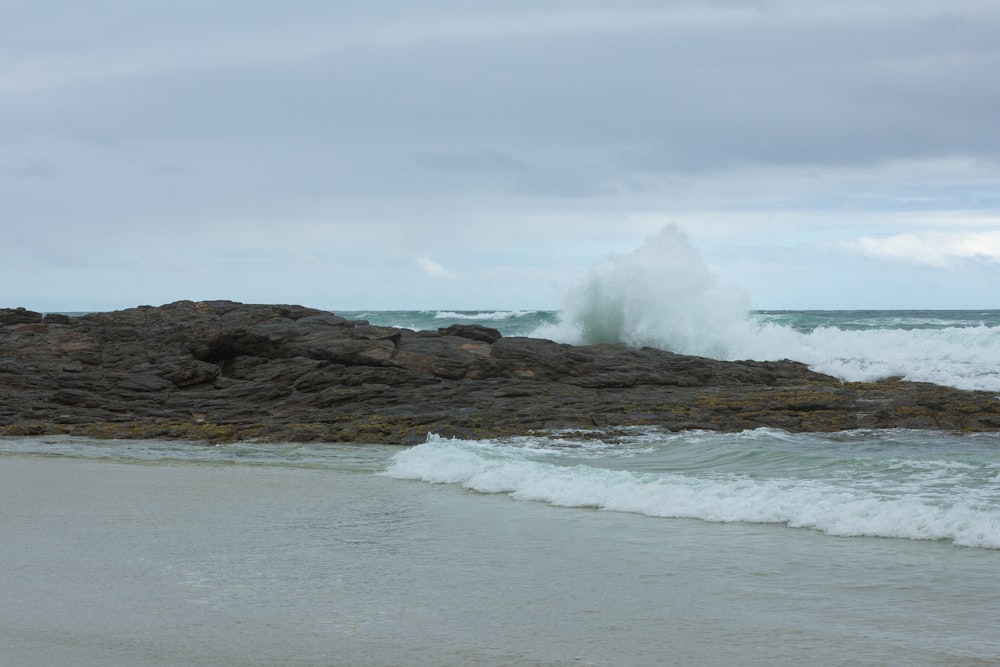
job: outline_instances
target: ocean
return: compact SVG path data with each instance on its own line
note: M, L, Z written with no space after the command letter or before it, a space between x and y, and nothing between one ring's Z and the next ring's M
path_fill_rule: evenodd
M1000 665L1000 434L963 434L899 430L793 434L768 428L731 434L638 430L584 439L533 434L484 442L436 437L414 447L301 444L100 441L66 437L0 438L0 639L6 665L733 665ZM848 381L891 376L1000 393L1000 311L754 311L720 318L718 307L653 318L624 306L553 311L337 311L378 324L427 330L462 322L570 342L617 341L727 359L796 359Z
M584 311L574 310L568 318L562 311L538 310L510 311L337 311L339 315L380 325L433 330L455 324L478 324L498 329L504 336L535 336L572 344L618 342L638 346L647 345L676 352L727 360L770 360L791 359L811 365L812 369L850 381L869 381L895 376L914 381L928 382L965 389L1000 391L1000 310L870 310L800 311L778 310L728 312L709 304L666 314L657 309L628 311L631 299L619 299L610 307L604 304Z

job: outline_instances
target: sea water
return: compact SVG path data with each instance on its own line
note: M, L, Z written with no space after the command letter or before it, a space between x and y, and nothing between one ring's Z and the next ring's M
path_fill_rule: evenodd
M1000 662L1000 478L1000 438L890 431L800 436L765 430L731 435L642 431L612 442L526 436L485 442L431 438L417 447L239 443L231 445L45 437L0 439L0 639L6 665L149 665L980 665Z

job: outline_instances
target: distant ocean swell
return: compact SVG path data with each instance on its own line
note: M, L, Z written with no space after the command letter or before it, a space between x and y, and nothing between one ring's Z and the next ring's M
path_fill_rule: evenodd
M785 442L787 435L768 430L733 435L689 434L633 440L629 446L582 445L568 449L564 443L534 438L479 442L430 437L425 444L397 453L385 476L459 485L474 491L562 506L628 512L653 517L697 519L712 522L772 523L817 530L833 536L863 536L950 541L961 546L1000 549L1000 480L992 454L940 458L941 441L921 443L921 435L901 432L894 438L878 437L878 456L867 450L866 435L858 433L806 442L801 436ZM923 445L938 453L932 458L919 458Z
M376 325L401 327L416 330L434 330L456 324L477 324L498 329L506 336L531 336L544 329L557 325L560 320L559 312L553 311L523 310L508 311L484 310L457 310L389 311L370 310L366 311L343 311L337 310L336 314L352 319L366 320Z

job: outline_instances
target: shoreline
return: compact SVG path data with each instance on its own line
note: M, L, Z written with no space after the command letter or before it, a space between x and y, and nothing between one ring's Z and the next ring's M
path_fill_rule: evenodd
M129 461L14 456L0 464L0 513L9 518L4 538L0 637L7 661L20 665L331 665L466 665L729 664L762 665L843 664L843 651L817 652L817 647L849 645L869 663L887 665L981 663L995 655L995 552L923 540L867 538L841 539L773 524L713 523L690 519L661 520L626 513L559 507L339 470L250 465L154 465ZM373 462L389 455L368 447Z

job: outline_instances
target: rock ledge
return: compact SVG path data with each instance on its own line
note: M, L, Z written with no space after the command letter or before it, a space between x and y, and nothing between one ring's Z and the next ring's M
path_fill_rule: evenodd
M108 438L179 438L209 441L342 441L410 444L423 441L429 432L472 439L565 430L608 433L634 426L725 431L772 427L795 432L894 427L970 431L1000 431L1000 400L993 394L894 380L871 383L845 383L795 362L720 361L622 345L571 346L540 339L505 337L490 327L458 325L432 332L374 326L298 305L250 305L227 301L181 301L158 307L147 306L82 316L44 315L24 309L0 309L0 435L75 434Z

